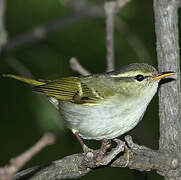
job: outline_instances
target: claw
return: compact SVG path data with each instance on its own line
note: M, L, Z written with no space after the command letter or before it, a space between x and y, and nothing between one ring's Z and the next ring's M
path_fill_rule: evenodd
M102 141L101 148L101 153L104 154L106 153L109 148L110 150L112 143L111 145L111 140L107 139L103 139Z
M118 139L114 139L113 142L114 140L117 144L116 148L113 148L111 152L108 153L110 154L108 154L102 158L100 162L99 161L99 165L106 165L110 163L120 152L124 151L125 144L126 143Z

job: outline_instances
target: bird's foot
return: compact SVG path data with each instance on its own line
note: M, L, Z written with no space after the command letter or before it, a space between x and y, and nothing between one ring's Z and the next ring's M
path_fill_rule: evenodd
M118 145L109 152L107 152L108 148L109 150L111 146L110 140L103 140L102 144L101 149L86 153L86 158L87 164L89 168L93 168L101 166L108 165L119 153L124 151L125 147L125 142L122 141L118 139L114 139L113 142L114 140L117 144Z

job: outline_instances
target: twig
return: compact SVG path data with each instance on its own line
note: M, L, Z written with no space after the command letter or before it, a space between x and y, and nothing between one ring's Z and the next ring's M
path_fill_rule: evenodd
M107 44L106 42L107 50L107 70L108 72L114 70L115 68L114 51L114 17L115 13L116 3L115 1L111 1L109 2L105 2L104 9L105 9L106 19L106 38Z
M75 71L76 71L82 75L86 76L91 74L90 73L90 72L87 71L79 62L75 57L72 57L69 62L70 64L71 69Z
M116 1L109 1L105 2L104 7L106 18L106 36L107 46L106 44L107 52L107 72L114 70L115 70L115 66L114 51L114 28L115 24L114 19L115 19L115 15L120 9L120 8L124 7L127 3L131 1L132 0L118 0Z
M120 9L121 8L125 6L125 5L131 1L132 0L117 0L116 5L116 11L117 13Z
M3 180L1 179L6 180L4 179L10 180L13 176L14 172L15 173L30 160L33 156L39 152L45 147L54 143L55 142L55 138L53 134L49 133L46 133L36 144L29 149L23 153L16 157L11 159L10 161L10 165L3 167L0 168L0 179Z
M107 71L111 71L115 69L114 50L114 14L118 12L120 8L121 8L131 1L132 0L117 0L117 2L107 2L107 9L105 3L105 9L107 16L107 23L106 21L107 29ZM132 46L136 51L138 55L139 57L140 55L140 59L143 58L148 59L149 56L147 52L141 42L136 36L132 35L131 37L127 36L128 40L129 39ZM121 29L121 25L125 27L125 23L119 19L119 23L117 20L117 28ZM140 50L141 48L141 52Z

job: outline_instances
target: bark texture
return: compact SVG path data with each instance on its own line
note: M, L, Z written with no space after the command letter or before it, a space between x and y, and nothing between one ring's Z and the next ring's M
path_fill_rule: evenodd
M177 169L177 175L176 179L181 179L181 169L180 165L181 159L181 140L180 142L181 135L180 102L180 56L179 51L178 16L178 9L180 8L181 2L180 0L154 0L155 25L156 34L157 40L157 53L158 65L159 71L172 71L176 72L176 80L169 83L163 84L160 89L159 96L159 104L160 126L160 134L159 147L159 151L162 152L174 155L178 164L179 161L179 166ZM169 173L164 177L167 179L169 175ZM174 177L170 177L171 180Z
M180 4L180 1L172 0L173 1L168 0L164 0L160 1L156 0L154 2L155 19L155 23L157 39L157 46L158 66L160 71L172 71L176 72L176 83L175 81L165 84L161 86L159 95L160 99L160 150L166 151L173 151L180 148L181 142L180 144L181 130L181 122L178 116L180 109L180 63L178 33L178 8Z

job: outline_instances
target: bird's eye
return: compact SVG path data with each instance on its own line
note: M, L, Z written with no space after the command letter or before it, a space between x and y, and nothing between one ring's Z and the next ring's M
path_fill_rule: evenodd
M136 76L136 80L139 81L140 81L144 80L144 76L140 74Z

